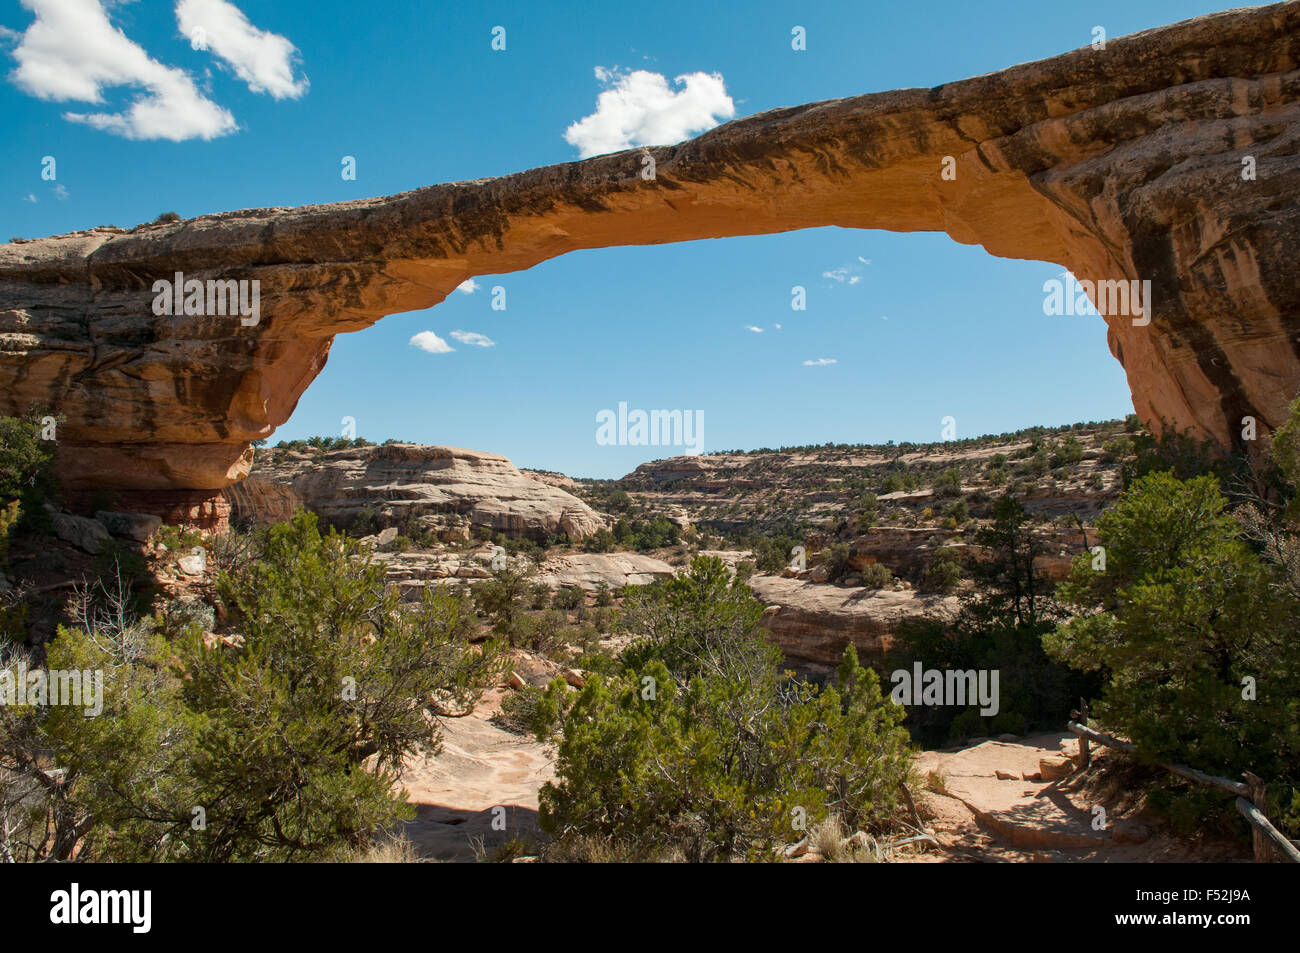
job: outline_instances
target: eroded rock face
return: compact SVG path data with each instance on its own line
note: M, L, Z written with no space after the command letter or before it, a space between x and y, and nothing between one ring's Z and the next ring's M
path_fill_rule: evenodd
M288 481L280 482L258 473L253 473L227 489L224 494L231 506L230 518L238 523L253 525L267 525L286 521L292 518L297 509L303 506L303 502Z
M1144 420L1166 420L1228 445L1240 438L1242 417L1254 416L1263 434L1278 425L1300 385L1300 282L1295 281L1300 189L1300 3L1217 14L929 90L902 90L775 110L730 123L678 146L636 150L487 180L435 186L394 196L315 207L247 210L125 231L106 228L0 247L0 414L39 406L67 416L59 434L64 485L146 491L218 491L249 472L249 442L271 435L323 367L335 334L364 329L386 314L434 306L467 277L516 271L576 249L779 232L817 226L941 231L1000 257L1057 261L1083 281L1151 281L1149 324L1122 313L1106 316L1108 346L1126 369L1136 410ZM189 280L260 281L260 317L253 326L232 315L154 316L154 282L179 273ZM655 159L655 178L641 178L647 153Z
M848 645L854 645L864 663L879 660L891 645L900 625L907 619L925 616L951 620L960 605L957 596L921 595L912 590L870 589L833 586L779 576L755 575L748 581L756 597L768 605L761 622L772 640L782 650L788 664L807 673L825 675L838 666Z
M412 518L427 520L430 529L442 529L449 517L467 526L482 527L517 538L543 539L562 532L577 541L605 526L604 520L581 500L559 488L524 475L502 455L456 448L402 443L327 451L318 458L311 453L282 450L263 451L255 478L259 484L274 484L291 491L281 498L293 499L333 524L352 528L363 515L379 527L405 527ZM257 498L272 500L272 494L260 485ZM270 520L285 518L283 513L271 506ZM235 499L244 499L237 489Z

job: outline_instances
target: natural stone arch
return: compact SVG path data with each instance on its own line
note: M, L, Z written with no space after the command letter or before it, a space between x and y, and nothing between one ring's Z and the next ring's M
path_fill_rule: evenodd
M209 498L248 472L250 441L270 436L325 364L334 335L367 327L387 314L433 307L469 276L513 272L577 249L781 232L815 226L940 231L1002 257L1056 261L1084 281L1150 280L1151 322L1138 328L1126 315L1107 317L1109 347L1125 368L1137 412L1231 445L1248 414L1268 433L1300 386L1300 295L1295 270L1300 179L1300 2L1209 16L929 90L900 90L771 111L727 124L681 145L637 150L485 180L436 186L388 197L322 206L232 212L130 230L102 229L0 247L0 365L6 371L0 413L19 413L36 404L61 412L60 465L67 488L106 487L189 500ZM154 317L152 283L178 272L187 278L260 280L262 320L253 328L229 317ZM1254 180L1241 176L1246 156L1255 164ZM654 159L655 177L644 179L645 155ZM940 175L949 156L955 178Z

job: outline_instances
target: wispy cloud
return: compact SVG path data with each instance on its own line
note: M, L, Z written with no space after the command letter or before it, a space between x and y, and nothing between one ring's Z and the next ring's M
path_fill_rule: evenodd
M275 100L300 98L308 89L309 81L294 70L299 58L296 47L284 36L260 29L253 25L239 8L226 0L178 0L175 9L178 27L195 48L209 50L228 65L252 92L269 94Z
M861 256L857 256L856 262L841 267L828 270L822 273L822 277L826 278L838 283L850 285L857 285L861 280L861 273L866 267L871 265L871 261Z
M803 366L825 366L832 365L837 363L837 359L820 358L815 360L806 360L803 362Z
M763 333L764 329L760 327L750 325L746 326L746 330L755 333Z
M460 330L453 330L450 336L462 344L486 348L495 346L495 342L487 336L479 333Z
M458 285L455 290L465 294L472 294L481 288L479 284L474 278L469 278Z
M571 124L564 134L565 140L578 149L582 158L619 151L636 146L676 143L710 129L735 115L735 104L726 91L724 78L719 74L698 72L677 76L673 81L674 90L664 75L645 70L625 71L595 67L595 77L606 88L598 95L595 112Z
M409 344L429 353L436 354L452 353L455 349L431 330L424 330L410 337Z

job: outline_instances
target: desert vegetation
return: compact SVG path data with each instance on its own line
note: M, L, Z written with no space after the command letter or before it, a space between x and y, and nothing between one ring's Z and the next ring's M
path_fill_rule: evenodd
M594 675L575 696L561 680L552 684L539 707L533 730L557 743L557 782L542 788L542 828L557 838L562 851L597 841L628 857L680 856L691 861L770 857L832 816L854 829L885 830L901 807L900 787L909 776L908 735L900 726L902 712L882 698L879 682L849 648L831 686L819 687L782 674L780 653L758 635L762 607L718 559L699 558L679 577L638 590L627 597L620 625L634 637L609 675Z
M227 565L217 573L213 601L228 620L218 635L213 617L193 603L151 604L149 614L140 613L136 577L117 564L74 590L69 610L76 623L60 627L51 642L33 646L11 636L2 647L4 669L98 673L102 709L88 718L89 696L76 706L45 704L41 698L0 706L0 845L8 860L208 861L329 859L361 848L410 812L392 784L403 759L416 751L437 753L439 727L430 705L463 706L497 676L497 645L491 640L470 641L474 613L462 597L432 588L417 605L404 604L382 583L382 570L339 534L321 535L312 516L301 512L294 520L215 547L214 557Z
M443 722L507 682L494 723L552 749L556 776L539 792L541 840L515 842L496 859L707 861L786 858L799 842L827 859L889 859L914 830L905 792L921 793L912 762L915 747L1060 727L1084 698L1097 724L1135 743L1141 762L1179 761L1231 777L1250 770L1268 779L1275 821L1300 831L1300 662L1293 631L1300 604L1296 487L1300 479L1300 402L1265 457L1221 457L1182 434L1154 437L1127 421L1027 434L1024 444L987 444L974 459L836 465L834 486L814 466L780 478L781 462L761 457L771 479L752 491L819 515L721 530L702 507L688 530L665 515L664 488L583 484L609 522L582 541L524 538L477 528L450 544L417 520L391 531L386 545L419 552L499 546L503 561L480 573L398 590L365 514L346 533L301 510L289 521L212 536L179 526L158 526L145 544L104 538L94 556L65 557L81 576L42 594L22 578L66 517L38 417L0 420L0 557L3 666L102 672L102 716L39 702L0 706L0 819L5 859L174 861L410 858L399 775L410 758L437 758ZM756 576L788 573L794 547L808 551L808 577L870 591L902 587L957 600L953 617L911 616L883 656L864 660L851 644L824 678L793 674L764 630L764 605L750 589ZM922 667L1001 672L1000 711L894 704L888 696L891 671ZM637 551L676 559L676 576L619 588L542 582L549 557ZM1151 804L1177 827L1246 836L1223 798L1157 772L1140 776ZM929 555L906 569L859 559L861 540L891 525L919 533ZM206 553L208 582L181 598L169 584L178 561L197 548ZM1078 536L1064 578L1045 571L1061 534ZM550 682L510 674L525 656ZM711 545L733 545L732 563L699 552Z

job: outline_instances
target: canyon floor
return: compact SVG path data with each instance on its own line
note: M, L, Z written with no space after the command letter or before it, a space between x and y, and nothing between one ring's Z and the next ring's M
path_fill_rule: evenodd
M282 447L259 451L255 473L231 495L235 518L248 524L282 521L302 506L357 538L385 568L387 582L409 597L438 584L471 593L506 564L527 573L533 622L551 626L537 643L510 649L515 685L539 687L581 664L586 651L614 656L626 641L612 621L624 588L671 577L698 555L716 556L745 577L764 608L762 627L794 670L817 678L832 669L850 643L869 661L880 659L906 619L950 616L973 582L964 576L938 586L934 578L947 559L970 563L988 557L980 536L1003 492L1021 499L1037 549L1033 567L1047 579L1059 580L1095 540L1094 520L1117 494L1136 434L1130 422L1112 421L999 435L959 444L813 447L654 460L618 481L577 480L558 474L520 470L499 454L408 444ZM1073 737L1042 734L994 741L951 738L963 746L916 755L922 810L935 843L899 849L893 859L906 862L1235 860L1238 849L1168 837L1140 804L1098 782L1095 770L1059 780L1030 780L1042 762L1060 762ZM539 841L538 792L554 775L551 753L534 739L503 729L496 717L513 688L503 684L487 690L472 713L445 718L442 753L408 760L401 782L417 816L404 829L418 858L440 861L470 861L524 853ZM209 535L158 525L158 518L107 511L90 516L53 512L55 539L15 551L10 585L33 596L32 639L51 638L66 594L112 551L136 548L167 612L183 610L224 640L231 637L213 584L217 571L236 567L239 553ZM1093 830L1094 807L1108 811L1105 829ZM806 563L790 561L792 541L808 551Z
M927 844L895 851L892 860L905 863L1056 862L1123 863L1203 862L1249 862L1249 850L1221 842L1194 843L1171 834L1136 803L1096 783L1096 773L1108 754L1094 752L1093 768L1056 781L1023 780L1039 771L1040 761L1059 761L1063 752L1077 752L1077 744L1069 733L1046 733L1009 741L990 740L952 749L919 752L914 759L919 776L932 782L921 794L920 810L938 847ZM544 783L554 779L552 752L535 739L502 729L491 721L508 689L494 689L465 717L444 719L444 751L439 757L410 759L401 781L417 816L402 829L420 861L471 862L502 856L509 841L535 842L541 836L537 823L538 793ZM1098 804L1107 810L1105 830L1093 829ZM797 858L804 863L823 859L814 850Z

